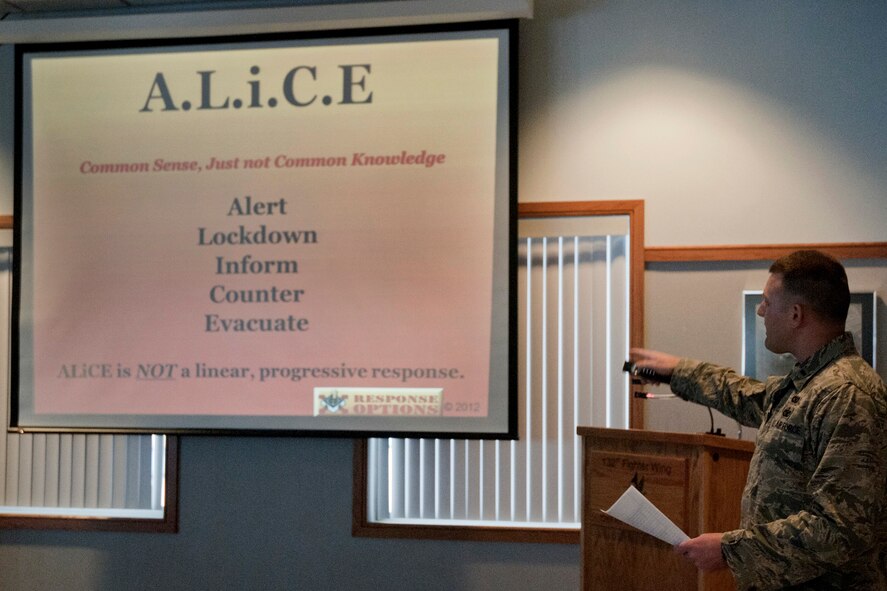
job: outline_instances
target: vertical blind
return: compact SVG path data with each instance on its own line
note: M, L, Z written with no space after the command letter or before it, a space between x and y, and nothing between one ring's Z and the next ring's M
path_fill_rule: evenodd
M163 518L162 502L164 437L154 435L44 434L22 434L12 433L0 438L0 514L53 516Z
M48 433L8 433L3 430L0 434L0 514L19 515L94 517L122 517L160 519L164 518L165 437L157 435L127 435ZM7 288L0 290L0 300L7 299L0 306L0 326L10 327L10 317L11 251L3 248L0 252L0 284ZM0 347L3 362L0 366L0 372L7 386L7 402L0 407L0 425L9 425L8 406L10 359L9 342L7 338Z
M629 237L626 227L625 234L554 236L538 235L522 220L518 254L519 364L519 439L514 441L375 438L368 442L368 520L381 523L578 528L581 520L581 445L575 429L579 425L627 428L629 424L629 381L620 370L629 348Z

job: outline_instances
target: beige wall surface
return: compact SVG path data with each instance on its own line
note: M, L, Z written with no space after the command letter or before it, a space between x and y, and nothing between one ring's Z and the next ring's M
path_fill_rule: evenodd
M872 44L883 37L884 6L873 3L769 3L681 2L650 8L643 2L536 2L536 19L522 28L525 58L521 63L520 201L608 199L644 199L647 204L646 242L648 246L887 241L887 139L882 112L887 73L873 69L886 53Z

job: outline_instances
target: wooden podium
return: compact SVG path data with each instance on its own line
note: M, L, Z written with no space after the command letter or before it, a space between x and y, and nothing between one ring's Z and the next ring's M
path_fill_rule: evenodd
M646 591L657 589L676 591L735 591L732 574L727 570L706 574L698 571L693 564L674 553L671 546L632 528L601 512L611 506L630 484L634 485L673 522L691 537L708 532L721 532L739 528L740 500L754 446L751 442L704 434L688 434L578 427L578 433L583 439L584 460L583 509L581 537L582 567L582 589L594 591Z

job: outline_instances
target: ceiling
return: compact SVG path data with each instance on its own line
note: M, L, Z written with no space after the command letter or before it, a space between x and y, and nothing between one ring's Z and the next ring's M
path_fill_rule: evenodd
M302 6L326 4L350 4L358 0L190 0L0 0L0 20L10 20L40 18L55 18L68 15L133 14L142 12L175 11L186 9L239 8L281 6Z
M460 22L532 17L532 0L183 0L0 0L0 44L54 43L176 37L186 35L191 37L338 29Z

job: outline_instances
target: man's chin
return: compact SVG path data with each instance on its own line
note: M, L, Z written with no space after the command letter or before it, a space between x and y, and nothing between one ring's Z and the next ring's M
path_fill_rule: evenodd
M772 344L769 338L765 337L764 344L765 348L772 353L780 355L786 352L779 349Z

